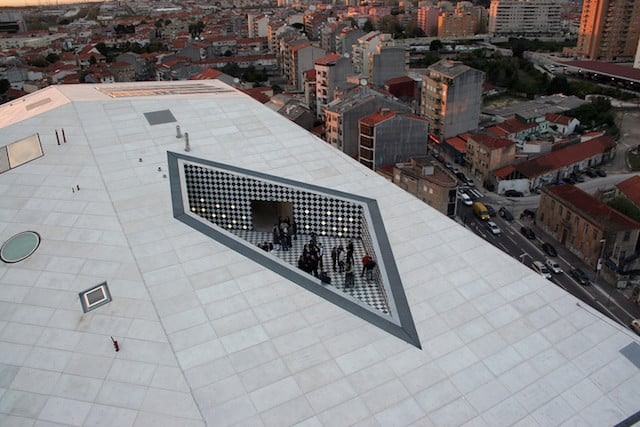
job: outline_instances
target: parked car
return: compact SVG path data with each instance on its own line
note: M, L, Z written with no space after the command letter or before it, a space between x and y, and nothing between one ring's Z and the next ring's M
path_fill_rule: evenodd
M488 212L490 217L495 217L496 215L496 210L490 205L485 203L484 205Z
M488 224L487 225L490 230L492 234L496 235L501 234L501 230L494 222L490 221L486 223Z
M590 284L589 278L588 277L581 269L577 268L572 268L569 273L580 285L586 286Z
M459 194L461 201L462 199L463 204L467 206L471 206L473 203L472 199L465 193L464 192L460 192Z
M640 335L640 319L635 319L631 321L630 325L633 330L639 335Z
M459 171L455 173L456 177L464 184L468 186L473 187L475 186L475 182L464 174L464 173Z
M555 261L551 259L547 258L545 262L545 263L549 270L553 272L555 274L559 274L563 273L563 271L559 264Z
M444 164L445 168L449 169L447 170L452 170L454 169L454 165L453 164L449 162L445 162Z
M532 219L535 218L536 214L536 211L529 209L524 209L522 215L524 216L522 217L527 217Z
M455 173L456 177L464 184L467 184L468 179L466 175L463 172L459 171Z
M576 184L576 180L570 176L568 176L563 178L563 182L569 184L573 185Z
M514 218L510 211L504 207L501 207L499 210L499 215L507 221L512 221Z
M557 252L554 246L549 243L546 242L542 244L542 248L545 253L551 257L555 257L557 256Z
M506 190L504 194L507 197L523 197L524 195L521 191L513 190Z
M530 228L526 227L522 226L524 227L521 227L520 231L526 238L530 240L534 240L535 239L535 235L534 231Z
M531 266L532 269L542 276L547 279L551 279L551 274L544 264L542 262L538 261L534 261Z
M596 171L597 175L600 177L606 177L607 175L606 171L600 168L599 167Z
M592 168L588 168L586 172L586 175L592 178L594 178L598 176L597 171Z

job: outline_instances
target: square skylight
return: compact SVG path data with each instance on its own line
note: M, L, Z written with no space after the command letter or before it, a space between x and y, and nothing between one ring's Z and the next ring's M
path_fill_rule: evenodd
M83 310L85 313L108 303L112 300L106 281L98 285L79 293L81 303Z

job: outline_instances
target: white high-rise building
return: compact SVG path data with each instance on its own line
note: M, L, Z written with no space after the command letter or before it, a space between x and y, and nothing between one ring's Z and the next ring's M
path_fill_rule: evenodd
M560 18L560 13L561 5L553 0L492 0L489 10L489 22L488 31L490 34L505 35L552 35L557 34L561 31Z

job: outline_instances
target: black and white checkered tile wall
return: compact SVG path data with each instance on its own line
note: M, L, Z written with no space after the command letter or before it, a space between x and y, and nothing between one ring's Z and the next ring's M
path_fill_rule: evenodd
M273 183L216 169L187 163L184 169L189 208L193 213L214 224L231 232L238 230L254 230L251 206L251 201L267 201L290 202L293 208L293 217L301 234L307 234L314 232L321 236L344 238L363 238L369 241L365 246L371 246L370 237L363 211L363 207L353 202L330 197L301 189Z

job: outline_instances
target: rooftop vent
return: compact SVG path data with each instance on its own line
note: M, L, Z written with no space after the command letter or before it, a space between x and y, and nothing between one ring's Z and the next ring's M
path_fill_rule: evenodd
M88 312L108 303L112 300L106 281L105 282L79 293L79 295L83 311L84 313Z

